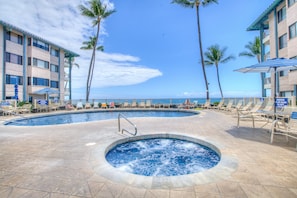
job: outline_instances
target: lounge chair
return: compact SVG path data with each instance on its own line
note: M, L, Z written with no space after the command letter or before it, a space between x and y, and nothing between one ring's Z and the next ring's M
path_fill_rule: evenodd
M8 115L12 115L16 113L16 110L13 106L9 105L3 105L2 104L1 109L3 116Z
M85 107L85 109L91 109L91 104L88 102L86 102Z
M107 109L107 104L106 103L102 103L101 106L102 109Z
M49 110L48 101L43 99L38 99L36 102L36 111L39 112L44 112L42 111L47 112Z
M146 100L145 107L147 108L151 108L152 106L151 100Z
M68 103L67 103L65 107L67 111L68 110L74 110L75 109L72 104Z
M129 108L130 106L131 105L127 102L124 102L123 107L125 108Z
M109 108L115 108L115 103L114 102L110 102Z
M273 143L274 135L282 135L286 136L286 140L288 141L288 137L290 137L296 139L297 139L297 112L293 112L292 111L291 116L282 116L282 119L278 119L276 120L272 123L271 132L271 143Z
M202 106L201 104L201 108L205 109L209 109L211 107L210 100L206 100L206 101Z
M98 102L94 102L93 107L95 109L99 108L99 103Z
M254 123L256 116L258 116L257 112L261 109L263 102L259 102L250 110L245 110L237 109L237 115L238 117L237 122L237 126L239 129L240 120L252 120L253 128L255 128L255 124Z
M59 104L57 103L50 103L48 107L48 110L51 111L57 111L59 108Z
M211 107L211 109L218 109L218 110L223 107L224 103L224 100L221 100L218 105Z
M253 103L254 102L249 101L248 103L240 108L238 108L242 111L246 111L250 109Z
M133 101L131 105L132 108L136 108L137 106L137 102L135 101Z
M83 105L82 102L78 102L76 106L77 111L78 110L83 109Z
M141 108L145 108L145 102L143 101L142 100L139 104L140 109Z
M226 106L224 106L218 109L221 110L226 111L230 111L232 108L233 104L233 100L229 100Z
M19 109L20 113L30 113L31 112L32 104L25 104Z

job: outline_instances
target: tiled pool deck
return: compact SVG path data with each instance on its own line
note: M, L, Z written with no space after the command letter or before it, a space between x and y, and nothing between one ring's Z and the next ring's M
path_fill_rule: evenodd
M47 198L109 197L130 198L145 198L158 197L162 198L223 197L297 197L297 161L296 140L292 139L287 143L283 136L277 136L274 143L270 145L270 135L267 128L263 129L259 128L262 123L256 122L256 129L251 128L252 124L248 121L242 122L240 128L236 128L236 118L231 115L211 110L204 110L197 116L178 118L135 118L131 119L138 127L139 135L156 134L171 134L184 135L208 141L215 145L221 150L224 161L212 170L204 173L170 178L158 178L137 176L119 172L106 163L103 156L106 147L115 141L127 137L118 133L117 120L110 120L76 124L51 126L21 127L6 126L0 125L0 198L26 197Z

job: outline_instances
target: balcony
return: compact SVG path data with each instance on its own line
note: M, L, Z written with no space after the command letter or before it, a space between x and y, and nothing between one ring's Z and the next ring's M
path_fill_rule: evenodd
M64 94L65 96L69 96L70 94L70 89L69 88L65 88L64 90Z
M271 89L271 77L267 77L269 78L265 78L264 81L264 89Z
M270 41L270 35L269 31L265 31L263 34L263 38L262 43L266 45L269 45Z

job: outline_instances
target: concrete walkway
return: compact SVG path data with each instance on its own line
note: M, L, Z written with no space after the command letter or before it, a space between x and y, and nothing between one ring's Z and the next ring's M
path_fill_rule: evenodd
M288 144L283 136L276 136L274 144L270 144L270 135L268 131L269 124L266 129L258 128L262 123L256 123L256 129L251 128L252 123L248 121L242 122L240 128L236 128L236 118L231 115L211 110L203 110L200 115L180 118L135 118L131 119L138 127L139 135L154 134L174 134L183 135L205 140L212 143L222 151L222 157L225 161L219 164L214 170L210 170L211 174L203 173L169 179L137 176L119 172L110 166L104 159L105 148L113 142L126 137L117 132L117 120L98 121L86 123L49 126L22 127L6 126L0 125L0 198L23 198L69 198L88 197L151 198L158 197L162 198L226 197L297 197L297 161L296 140L290 139Z

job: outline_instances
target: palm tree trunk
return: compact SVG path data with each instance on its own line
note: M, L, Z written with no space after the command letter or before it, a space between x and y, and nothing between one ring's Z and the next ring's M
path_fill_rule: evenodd
M86 100L88 103L90 92L91 86L93 74L95 63L95 59L97 44L99 35L100 27L100 19L97 20L99 21L97 25L96 39L95 44L93 48L92 57L89 69L87 83L87 87Z
M199 8L199 3L200 2L196 3L196 8L197 20L198 32L198 36L200 52L201 61L203 73L205 82L206 92L206 99L209 100L209 94L208 83L205 69L203 53L202 43L201 34L200 25Z
M224 98L223 95L223 94L220 81L219 74L219 69L217 64L216 66L217 78L220 91L222 100Z
M92 55L89 67L88 75L87 79L86 92L86 102L88 102L89 98L89 83L91 70L93 62L94 53L93 51Z

